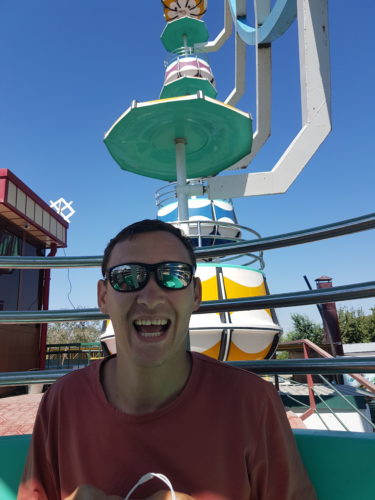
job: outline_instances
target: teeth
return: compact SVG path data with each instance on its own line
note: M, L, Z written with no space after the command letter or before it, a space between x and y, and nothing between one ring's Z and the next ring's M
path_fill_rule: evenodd
M157 337L162 335L162 332L148 332L150 333L141 332L141 336L146 337Z
M154 319L152 320L135 320L135 322L134 323L139 326L148 326L152 325L163 326L167 325L168 321L164 319Z

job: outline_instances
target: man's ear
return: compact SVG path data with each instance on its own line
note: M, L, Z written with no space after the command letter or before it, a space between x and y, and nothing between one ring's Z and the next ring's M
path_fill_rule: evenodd
M105 314L108 314L107 309L107 285L106 281L102 280L99 280L97 286L97 300L100 311Z
M202 287L200 278L196 277L194 277L194 306L193 311L195 311L199 309L201 303L202 297Z

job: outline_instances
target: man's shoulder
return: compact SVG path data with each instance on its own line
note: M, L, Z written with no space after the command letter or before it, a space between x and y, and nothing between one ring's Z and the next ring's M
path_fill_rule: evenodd
M90 389L95 387L99 383L100 377L100 367L103 360L98 360L83 368L73 370L70 372L64 375L53 383L51 387L47 390L49 400L50 399L62 397L67 393L70 397L79 396L84 388L86 395Z
M97 360L82 368L75 369L61 377L60 379L56 381L56 384L61 384L63 385L68 384L72 384L87 380L96 377L100 368L100 366L103 360Z
M272 383L265 380L253 373L240 368L234 367L224 362L219 361L197 353L193 353L193 364L197 369L195 375L195 380L199 379L199 391L205 398L209 394L210 403L215 402L221 406L225 400L226 406L232 408L233 412L252 411L256 406L257 410L257 415L263 414L276 406L280 408L277 393Z
M232 383L248 385L262 389L269 384L254 373L232 366L227 363L220 361L199 353L192 353L193 358L195 363L199 365L199 369L204 373L209 374L215 378L217 382L223 380L227 383L234 384Z

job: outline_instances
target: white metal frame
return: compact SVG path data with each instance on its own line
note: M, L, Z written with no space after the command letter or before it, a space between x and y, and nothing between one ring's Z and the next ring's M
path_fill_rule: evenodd
M258 152L263 146L269 137L271 132L271 91L272 87L271 70L271 44L260 44L258 38L259 30L256 30L255 54L256 60L256 127L253 137L252 152L227 169L230 170L244 168L251 162ZM244 42L240 39L240 35L236 32L236 70L235 87L225 102L233 106L243 94L245 86L245 72L246 50L241 51ZM267 18L270 13L270 0L254 0L255 22L256 26L261 26ZM237 5L236 16L241 16L246 15L246 5ZM241 41L242 44L238 49L237 40Z
M289 188L327 136L331 130L330 101L330 73L328 31L328 11L327 0L297 0L297 8L301 91L302 125L300 130L271 171L223 176L206 179L207 185L206 191L210 199L225 198L283 193ZM270 135L271 64L270 57L270 48L257 45L257 127L254 137L254 144L252 153L229 168L238 168L246 166L260 149ZM261 24L267 17L269 1L255 0L257 24ZM243 8L245 4L238 0L239 7ZM228 9L229 0L226 0L226 9Z
M213 41L209 41L204 43L195 44L194 47L202 51L207 52L213 52L219 50L222 46L229 38L232 32L232 18L230 8L227 0L224 0L224 26L222 30Z

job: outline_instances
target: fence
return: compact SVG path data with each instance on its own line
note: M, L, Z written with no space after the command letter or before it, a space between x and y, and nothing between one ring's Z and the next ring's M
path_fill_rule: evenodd
M197 313L287 307L372 297L375 297L375 280L363 283L351 284L324 289L294 292L257 297L228 300L208 301L203 303ZM279 248L316 241L375 228L375 213L335 223L271 237L208 248L196 249L197 259L235 255ZM349 373L353 374L368 373L375 373L375 358L355 358L302 359L298 360L272 360L249 362L237 362L232 364L259 374L277 375L290 374L326 374ZM0 324L23 323L39 323L65 321L101 320L106 318L97 308L76 310L42 311L0 311ZM83 257L0 257L0 268L17 268L32 269L78 267L96 267L101 265L101 256ZM13 385L27 385L35 383L51 383L69 371L64 369L35 372L22 372L0 373L0 386Z
M51 344L47 344L46 349L46 369L77 369L88 365L93 360L101 358L103 354L100 342L93 342L91 343L73 343Z

